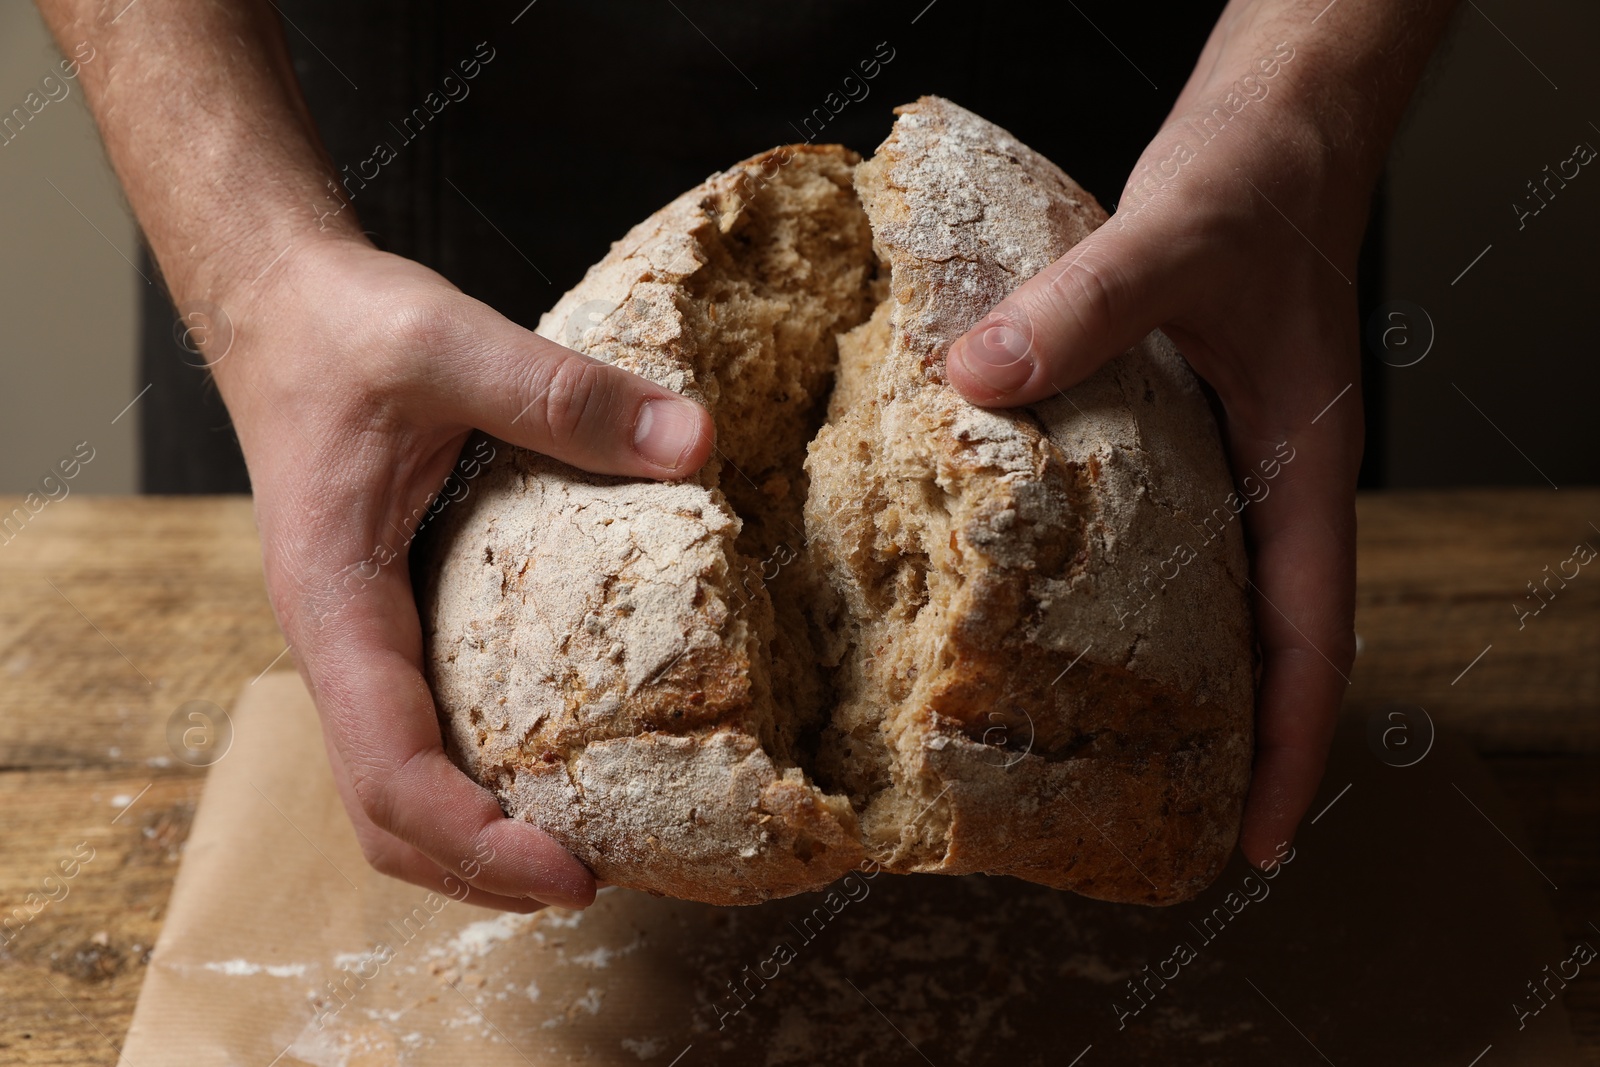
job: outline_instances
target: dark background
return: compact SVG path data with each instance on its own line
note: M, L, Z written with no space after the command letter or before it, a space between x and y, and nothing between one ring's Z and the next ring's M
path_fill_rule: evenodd
M631 226L711 172L773 145L802 139L801 122L885 43L894 50L862 101L850 103L819 136L869 154L889 129L891 107L926 93L942 94L1000 124L1058 163L1111 209L1131 166L1178 94L1223 3L1036 5L948 0L862 4L836 0L756 6L696 0L552 0L446 4L433 0L343 0L336 6L301 0L280 3L296 69L336 164L353 166L386 140L400 155L355 196L354 208L379 246L422 261L527 327ZM1594 341L1582 312L1595 288L1594 236L1600 232L1600 166L1587 169L1520 233L1510 205L1528 179L1569 156L1579 139L1600 146L1600 132L1583 116L1597 83L1588 53L1600 24L1595 8L1543 0L1523 7L1464 5L1409 116L1375 207L1358 279L1364 321L1399 298L1421 308L1435 335L1425 360L1399 369L1363 353L1369 441L1362 485L1557 484L1597 480ZM171 305L153 288L145 300L144 380L156 382L146 401L141 482L145 492L245 491L249 483L217 392L173 339ZM483 40L496 50L464 100L450 103L410 144L393 130ZM1453 286L1450 281L1489 244L1494 247ZM1428 325L1411 322L1412 341L1423 346ZM1539 51L1538 63L1506 34Z

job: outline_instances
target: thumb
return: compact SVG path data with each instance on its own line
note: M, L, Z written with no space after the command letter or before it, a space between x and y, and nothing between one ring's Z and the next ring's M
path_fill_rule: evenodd
M477 317L470 330L457 333L453 352L439 353L441 399L454 420L594 473L654 478L683 478L697 470L711 454L716 431L711 416L701 405L658 383L553 343L492 312Z
M1010 294L970 331L955 341L947 352L947 379L967 400L987 406L1009 406L1030 403L1081 382L1111 358L1122 353L1167 319L1177 301L1178 257L1168 234L1158 239L1142 229L1106 224Z

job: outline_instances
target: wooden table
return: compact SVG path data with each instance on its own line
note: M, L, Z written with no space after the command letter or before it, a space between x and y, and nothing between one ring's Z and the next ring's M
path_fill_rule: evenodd
M15 916L10 937L0 926L0 1063L113 1064L132 1012L202 783L202 772L175 759L166 735L171 714L191 699L229 706L239 689L273 664L285 649L265 597L249 500L242 498L100 498L76 495L46 507L0 548L0 900L0 924ZM1599 546L1600 490L1372 494L1362 499L1357 629L1363 641L1347 706L1365 713L1390 701L1425 707L1434 722L1465 735L1485 757L1522 819L1529 859L1558 888L1547 891L1567 938L1600 945L1600 560L1562 587L1537 616L1517 620L1527 583L1557 570L1580 540ZM1586 1063L1600 1065L1600 969L1589 967L1565 992ZM20 498L0 498L0 514L8 513Z

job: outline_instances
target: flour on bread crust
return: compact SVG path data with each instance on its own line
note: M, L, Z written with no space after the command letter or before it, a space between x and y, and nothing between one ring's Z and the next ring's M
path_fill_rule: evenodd
M1070 393L1022 412L986 411L966 403L944 381L944 350L1013 288L1059 258L1106 218L1093 199L1051 163L997 127L941 99L927 98L901 110L892 134L856 175L880 255L892 267L889 348L875 373L873 399L837 413L812 446L808 526L824 570L838 586L861 585L860 545L841 548L833 532L852 526L854 500L871 499L858 521L877 525L885 559L916 558L929 601L914 614L860 627L856 639L874 661L861 671L864 703L884 709L893 786L862 812L867 850L891 869L1015 875L1107 899L1160 903L1191 897L1214 878L1234 846L1251 757L1252 631L1245 596L1246 562L1237 521L1203 547L1202 522L1233 490L1215 426L1192 374L1164 337L1154 334ZM1197 554L1173 580L1142 584L1178 545L1192 544ZM873 452L864 469L850 469L852 454Z
M423 597L429 673L450 752L474 778L493 790L510 816L531 821L563 843L603 880L676 897L728 904L752 903L826 885L854 867L862 856L849 804L808 784L795 766L777 766L760 742L775 714L769 675L774 610L766 587L741 590L740 525L718 483L739 476L716 457L695 480L655 483L586 474L548 457L503 445L462 504L445 509L432 536ZM710 403L719 384L697 376L690 330L691 283L764 192L807 168L836 171L845 198L855 156L836 147L770 151L712 177L632 230L540 322L538 333Z
M1202 525L1233 489L1212 419L1190 371L1157 333L1065 396L1016 413L967 405L943 380L943 350L1014 287L1068 251L1106 217L1085 191L1003 130L937 97L906 107L878 154L854 173L877 253L892 270L884 306L839 344L844 356L828 422L810 444L802 556L777 582L741 595L741 521L727 498L745 472L718 457L693 481L663 485L587 475L547 458L507 447L433 531L422 594L429 670L451 754L515 816L537 823L609 882L712 903L747 903L825 886L868 856L891 871L1009 874L1111 900L1165 903L1193 896L1220 871L1235 841L1251 754L1252 642L1239 523L1226 521L1210 542ZM540 333L718 406L728 397L694 350L695 289L772 184L853 164L844 150L803 146L766 153L712 178L631 231L540 323ZM788 730L784 702L795 683L792 598L802 599L828 706L819 732ZM1179 544L1197 550L1173 581L1146 581ZM867 316L841 316L841 332Z

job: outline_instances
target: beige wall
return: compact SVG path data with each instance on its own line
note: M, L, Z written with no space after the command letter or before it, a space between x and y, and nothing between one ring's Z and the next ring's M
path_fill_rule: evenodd
M71 95L45 105L10 142L0 146L0 492L26 492L84 440L94 448L94 458L69 485L71 491L132 492L136 490L138 404L112 426L111 422L144 384L136 382L137 289L145 284L127 261L138 262L136 230L104 155L77 82L63 80ZM57 74L60 57L31 2L0 0L0 116L22 106L43 75Z

